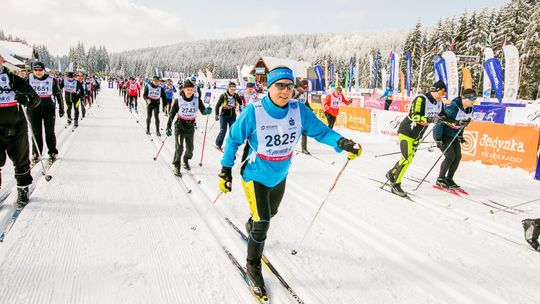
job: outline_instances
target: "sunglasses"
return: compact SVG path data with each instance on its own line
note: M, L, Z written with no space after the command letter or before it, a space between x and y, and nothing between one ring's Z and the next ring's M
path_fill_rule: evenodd
M466 96L464 97L472 101L476 101L477 99L477 97L471 96Z
M440 95L445 95L446 94L446 90L444 89L442 89L438 91Z
M33 71L39 72L43 71L43 69L33 69Z
M294 84L292 83L276 83L274 84L278 90L286 90L284 89L292 90L294 88Z

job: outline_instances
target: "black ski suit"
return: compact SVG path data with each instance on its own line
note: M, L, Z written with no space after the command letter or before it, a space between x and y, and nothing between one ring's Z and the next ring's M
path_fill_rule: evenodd
M15 176L18 186L29 186L32 182L32 178L30 168L28 127L24 112L26 110L20 105L24 105L29 109L33 109L40 103L40 99L32 87L23 79L17 76L4 67L0 67L0 168L4 166L6 161L6 153L13 162L15 169Z

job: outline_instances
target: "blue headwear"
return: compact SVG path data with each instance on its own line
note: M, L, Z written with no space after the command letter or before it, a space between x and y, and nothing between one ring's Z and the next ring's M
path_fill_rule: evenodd
M295 80L291 69L287 67L279 67L270 71L267 76L267 87L269 87L275 82L282 79L288 79L292 81L294 83Z

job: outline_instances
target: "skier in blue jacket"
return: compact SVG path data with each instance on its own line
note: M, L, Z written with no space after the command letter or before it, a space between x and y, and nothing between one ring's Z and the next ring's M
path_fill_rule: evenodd
M464 128L469 124L472 119L473 113L473 105L477 97L475 90L471 89L464 89L462 97L458 97L453 100L450 105L446 106L444 110L445 116L445 120L440 120L434 128L433 135L438 147L444 154L445 158L441 164L439 175L437 179L436 184L441 187L447 189L460 189L460 186L455 183L453 179L455 173L460 163L461 157L461 144L465 142L463 135Z
M231 191L232 183L231 169L234 165L236 152L243 143L247 141L244 151L241 172L244 192L250 207L252 215L246 224L246 229L249 234L247 253L247 274L252 284L254 293L262 298L266 298L266 291L261 271L261 259L271 219L277 212L285 190L286 180L295 146L298 142L303 132L321 142L333 147L338 152L344 150L349 152L349 159L353 159L361 155L362 149L360 145L349 139L345 138L322 123L304 104L292 99L293 90L295 85L292 71L287 67L276 67L267 74L268 95L261 100L247 106L236 122L232 125L221 162L222 166L220 177L220 190L225 193Z

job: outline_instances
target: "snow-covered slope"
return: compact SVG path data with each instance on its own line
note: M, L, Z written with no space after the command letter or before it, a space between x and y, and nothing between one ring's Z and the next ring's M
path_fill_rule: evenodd
M212 147L220 125L209 119L203 166L199 166L206 117L199 117L192 168L201 185L185 175L184 180L193 193L188 194L172 174L173 138L167 139L158 161L152 160L161 143L157 137L144 135L144 115L129 114L115 90L104 89L90 115L73 134L59 135L60 157L50 170L54 178L48 183L40 178L30 204L26 207L0 247L0 303L255 303L223 250L225 246L243 265L245 257L245 245L224 219L228 217L240 228L250 215L243 193L237 164L234 170L233 193L220 196L215 205L210 204L218 196L217 179L222 153ZM265 253L284 278L305 303L533 303L538 299L534 291L540 281L540 256L525 243L520 221L525 217L540 217L540 201L521 207L526 213L490 212L489 199L508 206L540 197L540 189L530 174L516 170L495 168L473 163L462 163L455 180L471 193L468 199L435 190L427 183L414 192L415 182L404 179L404 188L413 193L414 203L379 189L379 183L369 179L383 180L384 173L397 161L397 156L374 158L375 154L398 150L394 139L340 129L341 133L362 143L364 150L362 157L349 163L301 248L298 243L345 161L346 155L310 140L308 147L319 159L301 154L295 155L287 184L287 189L278 214L272 221ZM406 175L421 178L441 152L421 150ZM273 303L294 303L274 277L266 271L265 276ZM7 219L14 197L0 209L1 219ZM10 164L3 169L4 183L9 182L8 172ZM298 249L298 255L292 257L290 249ZM433 182L436 171L427 180Z

